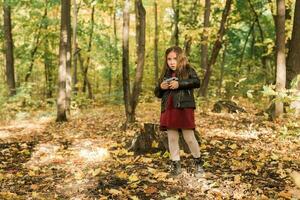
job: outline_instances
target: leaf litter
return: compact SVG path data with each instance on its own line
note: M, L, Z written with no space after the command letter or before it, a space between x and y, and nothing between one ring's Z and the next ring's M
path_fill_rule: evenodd
M39 121L34 120L21 122L16 127L16 122L0 127L0 160L0 199L152 199L296 199L300 199L299 182L300 178L299 141L299 135L282 135L282 126L297 130L297 123L293 128L289 121L268 122L265 118L248 113L231 114L196 111L197 129L201 133L202 139L200 146L205 172L204 177L197 178L189 170L192 164L190 155L182 153L183 172L178 178L168 178L168 171L169 163L168 154L164 152L136 155L126 149L134 136L143 126L143 122L158 123L159 113L159 107L157 102L140 104L137 116L138 122L131 125L125 130L123 125L125 116L119 110L124 108L116 106L111 106L84 111L72 116L70 121L62 124L54 123L54 119Z

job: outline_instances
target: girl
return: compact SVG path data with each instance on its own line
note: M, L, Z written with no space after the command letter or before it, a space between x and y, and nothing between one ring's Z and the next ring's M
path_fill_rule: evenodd
M176 45L167 49L165 53L165 64L158 84L155 89L155 96L161 99L161 105L160 128L167 131L171 162L171 175L178 176L181 172L179 141L179 131L180 129L185 140L188 145L194 159L196 167L196 174L203 174L202 164L203 164L200 158L200 148L194 134L195 124L194 116L195 102L192 89L200 87L200 81L194 69L190 66L186 57L182 49Z

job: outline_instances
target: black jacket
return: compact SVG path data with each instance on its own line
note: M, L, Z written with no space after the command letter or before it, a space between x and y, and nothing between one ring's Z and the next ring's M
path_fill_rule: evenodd
M158 83L156 87L154 92L156 97L161 98L161 112L164 112L166 107L168 96L171 95L173 96L173 106L176 108L195 108L195 102L193 93L193 89L195 88L199 88L200 86L200 81L195 70L191 67L187 67L188 73L188 78L186 79L180 79L178 80L179 86L177 89L173 90L170 89L166 90L162 90L160 87L161 81L159 82ZM164 78L170 78L171 76L172 71L168 70Z

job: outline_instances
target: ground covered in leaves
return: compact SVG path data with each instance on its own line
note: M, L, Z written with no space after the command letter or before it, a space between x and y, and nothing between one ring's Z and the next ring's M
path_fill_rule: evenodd
M191 161L190 155L182 153L182 159L184 171L178 178L168 178L168 152L158 151L154 153L136 155L127 150L134 135L140 131L144 123L158 123L159 113L159 102L139 104L137 118L138 122L130 126L125 130L123 124L124 120L123 107L113 106L99 107L86 110L74 110L69 122L60 124L55 122L54 114L43 112L14 121L2 122L0 128L0 199L133 199L163 199L167 200L186 199L300 199L298 181L300 186L300 157L300 122L288 118L275 122L268 121L265 116L256 116L254 110L247 113L214 113L209 111L197 110L196 116L197 122L197 130L201 133L202 141L200 145L202 157L204 161L205 177L197 178L190 173Z

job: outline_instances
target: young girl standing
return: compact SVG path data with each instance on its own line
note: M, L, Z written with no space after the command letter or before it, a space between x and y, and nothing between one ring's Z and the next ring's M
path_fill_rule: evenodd
M194 134L195 124L194 116L195 102L193 92L193 88L200 88L200 81L194 69L190 66L186 57L182 49L176 45L167 49L165 53L165 64L160 78L158 84L155 89L155 96L161 99L161 107L160 126L162 130L166 130L167 134L171 160L171 174L175 176L181 174L181 171L179 141L179 129L182 133L184 138L189 148L195 161L196 169L196 174L203 173L202 164L203 164L200 158L200 148Z

